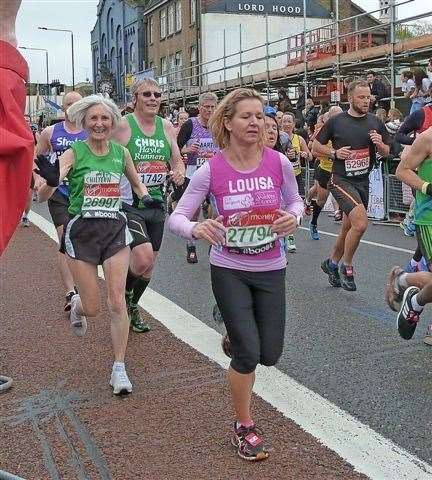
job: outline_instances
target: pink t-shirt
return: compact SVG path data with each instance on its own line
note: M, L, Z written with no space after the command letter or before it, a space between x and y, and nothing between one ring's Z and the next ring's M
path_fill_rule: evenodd
M299 218L303 212L303 202L299 194L291 162L284 155L265 147L261 163L252 171L238 171L229 164L222 152L218 153L198 170L193 177L169 221L169 227L171 231L188 239L192 239L192 231L196 223L189 220L205 198L209 194L215 216L223 215L227 230L225 246L211 247L210 261L212 265L249 271L267 271L285 268L286 262L283 240L271 233L271 225L278 216L277 209L284 209Z

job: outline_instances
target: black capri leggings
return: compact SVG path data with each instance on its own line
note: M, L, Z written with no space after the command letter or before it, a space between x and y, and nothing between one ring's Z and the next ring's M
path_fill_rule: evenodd
M258 364L272 366L276 364L282 353L284 342L285 320L285 277L286 269L263 272L252 272L232 269L211 265L211 271L212 289L227 330L230 339L232 356L231 367L236 371L242 374L247 374L253 372Z

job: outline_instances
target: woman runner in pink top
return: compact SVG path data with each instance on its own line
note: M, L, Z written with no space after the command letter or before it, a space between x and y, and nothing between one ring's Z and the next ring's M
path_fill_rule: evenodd
M221 150L196 172L169 221L170 230L188 239L204 239L212 245L210 255L212 289L231 342L231 361L228 376L236 419L231 440L241 457L247 460L263 460L269 456L261 435L252 419L250 406L256 366L260 364L270 366L276 364L282 352L284 341L285 315L285 278L286 262L283 237L295 231L303 211L303 202L299 195L291 162L283 155L264 146L265 124L262 97L255 90L242 88L229 93L217 107L209 122L214 140ZM197 208L208 194L217 218L198 222L190 221Z

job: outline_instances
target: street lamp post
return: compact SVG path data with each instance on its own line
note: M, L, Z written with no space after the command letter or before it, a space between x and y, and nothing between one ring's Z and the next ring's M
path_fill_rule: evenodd
M43 51L45 52L46 64L46 75L47 93L48 98L50 93L49 73L48 53L48 49L21 46L18 48L31 51Z
M74 68L75 70L74 61L74 36L72 31L71 30L63 29L52 28L42 27L38 27L38 29L42 30L51 31L55 31L66 32L71 34L71 47L72 67L72 88L74 91L75 87L75 79Z

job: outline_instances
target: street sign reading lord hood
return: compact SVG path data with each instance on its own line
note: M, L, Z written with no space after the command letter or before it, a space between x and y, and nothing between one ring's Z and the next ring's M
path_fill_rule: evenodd
M303 0L253 0L249 1L239 0L203 0L203 13L220 13L264 15L266 14L271 15L294 17L301 17L304 15L303 8ZM308 18L330 18L330 12L323 6L319 0L306 0L306 14Z

